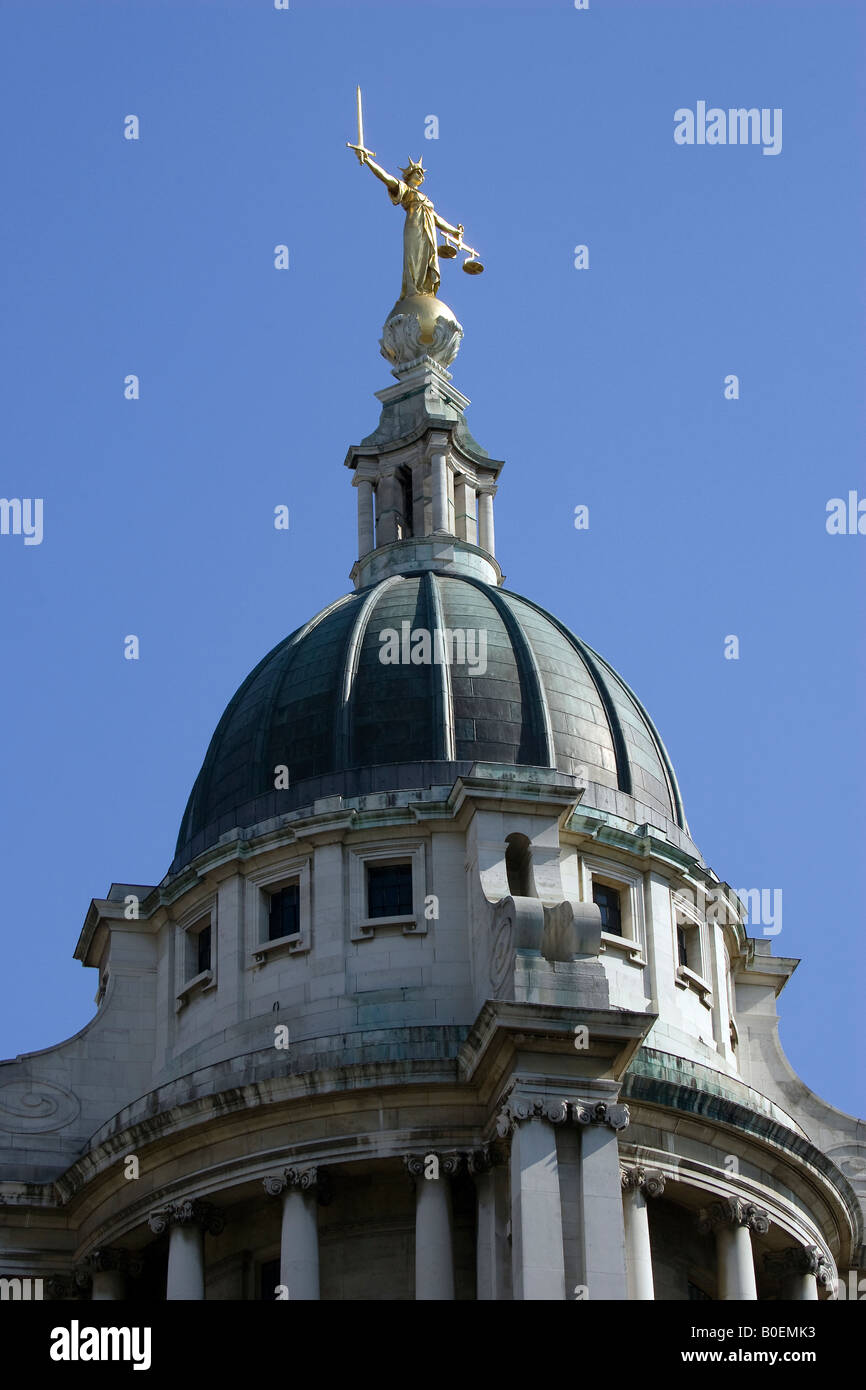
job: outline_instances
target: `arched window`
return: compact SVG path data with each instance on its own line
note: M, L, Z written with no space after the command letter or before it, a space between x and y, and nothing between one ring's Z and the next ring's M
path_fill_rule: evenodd
M506 837L506 854L505 859L508 884L511 896L535 897L531 868L531 843L526 835L514 832Z

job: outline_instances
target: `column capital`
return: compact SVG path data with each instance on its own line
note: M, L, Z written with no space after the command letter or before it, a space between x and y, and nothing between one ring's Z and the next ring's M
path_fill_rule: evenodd
M507 1150L499 1143L494 1141L470 1151L465 1155L467 1170L471 1176L477 1176L488 1172L494 1167L504 1165L507 1161Z
M781 1278L798 1275L813 1275L820 1286L831 1289L835 1284L832 1266L818 1246L809 1246L792 1246L780 1251L767 1252L764 1256L764 1265L767 1273L774 1277Z
M149 1228L155 1234L160 1234L171 1226L200 1225L208 1234L217 1235L224 1229L225 1219L223 1212L211 1203L198 1199L184 1199L169 1203L150 1214L148 1221Z
M764 1234L769 1230L770 1222L769 1213L754 1203L738 1197L727 1197L702 1210L699 1217L699 1229L702 1233L715 1232L718 1228L726 1226L744 1226L756 1234Z
M576 1102L571 1105L573 1119L580 1125L595 1124L603 1124L615 1131L625 1130L630 1122L630 1113L627 1104L602 1102Z
M75 1279L80 1288L89 1286L93 1273L114 1272L138 1278L143 1268L143 1261L141 1257L121 1247L100 1247L82 1258L75 1267Z
M624 1104L592 1101L571 1101L561 1097L539 1096L513 1091L501 1109L497 1118L497 1133L501 1139L511 1134L517 1125L533 1118L540 1118L554 1125L562 1124L570 1121L581 1126L596 1124L606 1125L616 1132L625 1129L630 1119L628 1106Z
M77 1301L85 1299L88 1291L89 1277L79 1279L77 1269L69 1273L55 1274L44 1276L44 1289L46 1298L51 1301Z
M459 1171L466 1157L465 1153L455 1150L444 1151L431 1149L421 1154L407 1154L403 1156L403 1162L407 1172L412 1179L426 1177L431 1160L435 1160L436 1170L436 1176L453 1176Z
M655 1170L647 1169L637 1166L629 1167L623 1166L620 1171L622 1188L626 1191L638 1191L648 1198L660 1197L664 1192L665 1188L665 1175Z
M289 1166L279 1173L266 1175L262 1181L266 1193L271 1196L279 1196L294 1188L316 1195L320 1203L324 1204L330 1195L330 1184L326 1170L317 1164L307 1166Z

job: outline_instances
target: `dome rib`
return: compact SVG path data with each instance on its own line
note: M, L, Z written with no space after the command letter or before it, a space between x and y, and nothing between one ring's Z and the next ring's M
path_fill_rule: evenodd
M441 662L438 668L441 675L436 679L436 665L433 666L434 736L436 729L440 731L439 748L433 747L433 759L451 762L456 760L454 705L449 662ZM424 578L425 595L427 599L430 630L442 632L445 627L441 594L434 572L428 571Z
M556 628L577 654L592 681L604 709L613 746L619 790L629 795L634 793L627 744L620 719L592 653L563 623L539 605L521 595L513 596L536 611Z
M519 620L506 601L502 590L495 589L472 576L464 576L464 582L483 593L502 619L516 659L521 690L524 696L523 707L529 709L529 726L539 756L532 762L526 761L527 765L556 768L556 756L548 703L535 654Z
M337 768L353 766L354 743L352 718L354 690L363 642L371 616L384 593L401 582L402 576L392 576L381 581L372 587L363 601L347 640L340 677L339 713L335 723L333 753L334 757L333 766Z

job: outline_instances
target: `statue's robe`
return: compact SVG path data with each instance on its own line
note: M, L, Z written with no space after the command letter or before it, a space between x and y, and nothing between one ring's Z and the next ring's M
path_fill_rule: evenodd
M394 205L401 205L405 211L403 273L401 298L418 293L437 295L440 281L433 202L420 191L398 179L396 189L389 188L389 195Z

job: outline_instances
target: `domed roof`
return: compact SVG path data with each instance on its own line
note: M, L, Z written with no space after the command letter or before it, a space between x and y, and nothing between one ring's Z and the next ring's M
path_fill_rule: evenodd
M227 707L215 731L182 820L173 871L235 828L249 826L330 795L352 795L449 784L476 762L551 767L632 797L649 819L686 827L673 769L654 726L633 693L610 666L551 615L531 601L468 576L427 571L393 575L336 601L276 646L247 677ZM289 789L275 791L275 769L288 767ZM430 634L428 652L418 651L418 632ZM466 660L460 660L460 639L447 634L466 634ZM440 654L454 651L450 665Z

